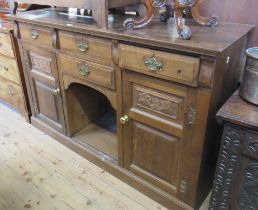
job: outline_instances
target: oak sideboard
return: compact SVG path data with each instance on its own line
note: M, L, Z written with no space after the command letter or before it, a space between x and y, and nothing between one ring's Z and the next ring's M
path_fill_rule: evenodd
M58 9L44 9L15 15L11 18L17 22L16 35L19 42L32 112L32 124L65 145L127 183L169 208L174 210L198 208L210 190L217 158L222 130L216 122L215 114L225 101L237 88L246 43L253 26L227 23L222 23L216 28L207 28L191 24L193 35L191 40L186 41L179 38L171 20L166 24L156 20L143 29L131 31L123 28L124 17L109 16L109 29L100 29L91 18L69 15Z

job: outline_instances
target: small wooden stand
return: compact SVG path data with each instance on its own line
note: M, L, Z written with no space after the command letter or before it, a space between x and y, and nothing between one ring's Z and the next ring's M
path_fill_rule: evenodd
M204 26L212 26L214 27L218 25L217 17L213 16L207 17L207 18L200 15L199 10L199 5L203 0L189 0L183 2L179 0L142 0L143 4L147 7L147 14L142 20L138 21L134 20L135 19L130 18L125 21L124 26L129 29L135 29L140 28L150 23L155 15L155 8L164 8L164 12L161 15L161 21L166 22L173 14L174 16L175 23L179 36L184 39L191 39L191 31L189 27L185 25L185 23L183 20L184 11L189 8L192 16L198 23Z

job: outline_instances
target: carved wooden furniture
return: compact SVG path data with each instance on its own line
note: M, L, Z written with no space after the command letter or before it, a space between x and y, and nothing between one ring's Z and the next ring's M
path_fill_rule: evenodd
M152 20L155 15L155 8L165 8L165 11L161 15L161 20L165 22L171 17L171 13L175 14L174 15L174 19L175 23L179 36L185 39L191 39L191 31L189 27L185 25L185 21L183 19L184 11L189 8L192 16L200 25L206 26L210 26L214 27L218 25L217 17L213 16L206 18L200 15L199 10L199 4L204 0L147 0L142 0L147 9L147 14L142 20L138 21L132 18L127 19L124 24L125 28L134 29L140 28L148 24Z
M209 210L226 209L258 209L258 129L258 107L246 102L239 96L237 91L226 103L217 114L218 119L225 124L220 154L213 186L213 190Z
M0 23L0 100L15 108L18 111L29 121L29 112L27 93L25 86L25 83L21 63L18 46L17 41L13 35L13 30L14 24L4 22L6 23Z
M177 31L169 19L169 27L154 21L152 27L144 28L139 31L127 30L121 27L125 17L109 18L109 30L100 30L93 20L76 16L71 17L60 10L50 9L27 12L11 17L17 22L17 35L23 54L23 62L33 115L32 124L88 159L169 208L173 210L198 208L210 190L216 157L216 147L220 133L214 117L218 109L236 88L246 41L252 25L222 24L217 28L204 28L197 25L192 27L194 34L191 40L177 39Z

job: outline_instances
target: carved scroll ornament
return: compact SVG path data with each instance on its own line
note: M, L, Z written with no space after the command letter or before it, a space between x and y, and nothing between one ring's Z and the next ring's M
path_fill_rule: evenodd
M142 2L145 6L147 8L147 12L146 16L142 19L138 21L132 18L127 19L124 23L124 27L128 29L137 29L143 27L148 24L152 20L155 15L155 8L159 8L165 10L161 15L161 20L165 22L171 17L172 13L174 14L174 19L177 30L180 37L184 39L191 39L191 31L189 27L185 25L185 22L183 18L184 12L186 9L190 9L191 14L196 21L200 24L204 26L217 26L218 22L217 17L213 16L207 17L207 18L200 15L199 10L199 5L203 0L142 0Z

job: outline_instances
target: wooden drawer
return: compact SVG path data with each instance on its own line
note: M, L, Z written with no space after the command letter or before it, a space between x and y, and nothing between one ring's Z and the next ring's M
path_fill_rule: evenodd
M14 57L14 54L12 44L11 38L9 34L1 33L0 34L0 53L4 55L11 56L9 57Z
M22 40L28 42L32 44L39 45L40 47L51 48L52 46L52 36L51 29L49 28L41 27L33 25L23 24L21 24L19 25L21 37Z
M112 50L112 44L110 40L102 38L94 37L86 35L82 35L78 33L74 33L62 31L60 31L59 34L59 45L61 50L67 52L73 53L75 55L80 58L89 60L98 63L106 65L113 65Z
M9 81L2 78L0 78L0 99L10 104L19 110L25 109L22 107L24 107L23 92L21 87Z
M193 86L197 86L197 81L199 70L200 62L201 61L197 58L170 53L158 51L137 47L120 44L119 47L119 66L123 68L150 75L168 80L177 81L181 83L188 84Z
M115 85L114 76L114 69L112 68L97 64L90 62L77 59L74 58L66 55L60 54L58 56L58 62L60 71L67 73L71 75L100 85L114 89Z
M18 84L20 84L20 77L18 67L16 62L17 61L12 58L7 57L3 56L0 55L0 77L2 77Z

